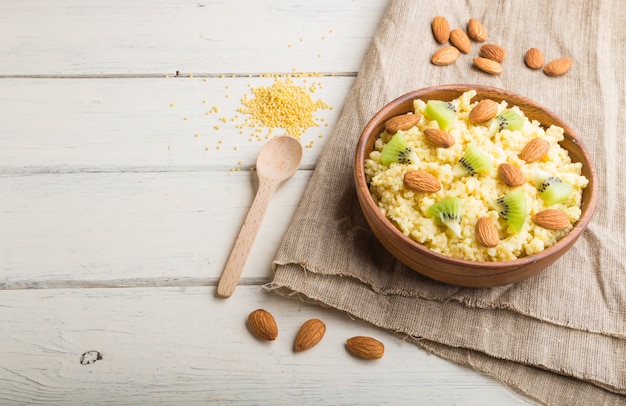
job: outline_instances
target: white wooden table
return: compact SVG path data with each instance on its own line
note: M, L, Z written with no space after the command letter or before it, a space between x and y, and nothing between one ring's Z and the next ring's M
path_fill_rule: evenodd
M316 1L58 0L3 0L0 4L0 324L0 404L394 404L479 405L529 404L494 380L431 355L389 333L332 310L307 305L266 292L261 286L271 280L271 262L311 174L325 140L331 131L385 9L386 1ZM323 77L295 78L296 84L322 84L314 95L334 107L317 113L328 125L310 129L301 139L307 146L299 172L274 195L236 293L229 299L216 298L214 289L256 189L255 160L265 141L249 140L251 129L239 133L237 111L242 97L253 87L274 83L265 73L323 72ZM384 342L387 351L383 359L369 363L348 355L343 342L353 335L370 335ZM252 337L246 326L247 314L260 307L271 311L279 324L279 339L265 343ZM293 353L293 341L300 324L312 317L324 319L328 330L322 342L307 352Z

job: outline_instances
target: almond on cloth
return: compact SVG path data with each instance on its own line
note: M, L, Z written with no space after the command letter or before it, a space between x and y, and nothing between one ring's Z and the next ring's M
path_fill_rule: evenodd
M294 344L294 351L299 352L307 350L311 348L320 342L324 336L326 331L326 326L320 319L310 319L302 325L296 337Z
M478 42L482 42L488 39L488 35L482 23L475 18L471 18L468 23L467 28L467 33L470 39Z
M473 60L476 67L486 73L494 75L500 74L502 71L502 66L500 63L490 59L481 57L477 57L473 59Z
M373 338L365 336L357 336L350 338L346 341L346 345L349 351L353 354L361 358L366 359L378 359L383 357L384 353L384 345L379 341Z
M545 65L543 72L548 76L554 77L562 75L569 71L573 64L573 59L569 58L560 58L551 61Z
M249 314L248 319L248 325L252 333L259 338L266 340L275 340L278 335L278 329L274 317L267 311L263 309L257 309Z
M450 27L448 22L446 18L442 16L435 16L432 21L431 26L433 34L437 42L441 44L445 44L449 40L450 36Z
M457 28L450 32L450 43L456 47L459 51L466 54L470 52L471 48L471 43L469 38L465 32L461 29Z
M507 55L507 51L502 47L498 45L494 44L485 44L480 47L480 56L489 59L493 60L497 62L501 62L505 60Z
M450 65L458 59L460 55L460 51L456 47L452 46L446 46L435 51L431 58L431 63L438 66L443 66Z
M395 116L389 119L385 123L385 131L391 134L395 134L399 131L407 131L418 123L422 116L418 114L404 114L402 115Z
M526 52L524 60L527 66L531 69L539 69L543 66L545 61L543 53L537 48L531 48Z

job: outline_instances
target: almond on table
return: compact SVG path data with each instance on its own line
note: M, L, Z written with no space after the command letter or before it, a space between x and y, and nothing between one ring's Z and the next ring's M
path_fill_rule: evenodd
M372 360L382 358L384 354L384 347L383 343L371 337L363 336L357 336L350 338L346 341L346 345L349 351L360 358Z

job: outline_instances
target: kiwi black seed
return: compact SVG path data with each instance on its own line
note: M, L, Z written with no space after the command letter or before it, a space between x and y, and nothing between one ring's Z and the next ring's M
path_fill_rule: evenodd
M389 165L392 163L411 164L415 164L418 162L418 158L414 150L408 144L402 132L398 131L384 147L381 152L381 163L384 165Z
M515 233L520 232L525 222L527 213L526 204L526 199L524 193L519 189L508 193L504 196L497 199L496 204L500 216L504 219L511 230Z
M532 178L540 196L546 205L549 206L564 202L572 193L574 189L572 185L555 176L553 176L543 171L537 169L532 173Z
M429 207L428 212L431 216L437 219L454 233L457 237L461 237L461 230L460 225L463 212L462 204L459 198L452 196L443 199L433 204Z
M490 171L493 166L492 160L490 156L478 148L474 143L470 143L466 150L453 169L453 174L456 176L461 176L466 175L473 176L479 173L484 173Z

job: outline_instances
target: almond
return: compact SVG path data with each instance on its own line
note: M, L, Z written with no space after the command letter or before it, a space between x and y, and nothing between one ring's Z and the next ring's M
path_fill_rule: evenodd
M550 143L546 140L542 138L535 138L527 143L523 149L520 154L520 158L529 163L537 161L543 158L548 152L550 148Z
M385 131L391 134L395 134L399 131L407 131L418 123L421 118L420 114L404 114L393 117L389 119L385 122Z
M546 64L543 71L546 75L551 77L560 76L564 74L572 67L573 63L573 59L569 58L560 58L552 61Z
M404 176L403 181L404 185L409 189L416 192L425 192L430 193L439 191L441 189L441 185L437 178L431 174L425 171L419 170L412 170L406 172Z
M484 99L477 104L473 107L469 114L469 119L472 124L480 124L492 119L497 116L498 110L498 104L494 101L490 99Z
M484 72L495 75L502 73L502 68L501 64L493 60L487 58L477 57L473 59L475 66Z
M543 53L537 48L530 48L525 55L525 62L527 66L531 69L539 69L543 66L545 61Z
M248 325L252 333L259 338L267 340L275 340L278 335L278 329L274 317L270 313L263 309L257 309L249 314L248 319Z
M568 215L564 212L560 210L556 209L548 209L537 213L533 218L534 223L544 228L548 229L557 230L561 230L567 228L570 224L570 220Z
M499 165L498 174L503 183L511 187L519 186L525 183L525 178L521 170L517 166L507 163L503 163Z
M304 351L311 348L321 341L324 336L326 330L326 326L320 319L310 319L302 325L296 337L294 345L294 351L299 352Z
M450 32L450 39L451 44L455 46L461 52L466 54L470 52L471 48L471 43L469 38L465 32L461 29L456 28Z
M432 21L431 27L434 36L437 42L441 44L448 42L450 35L450 27L448 22L446 18L442 16L436 16Z
M502 47L498 45L494 44L486 44L480 47L480 56L489 59L493 60L497 62L501 62L505 60L507 55L507 51Z
M384 353L384 345L379 341L373 338L365 336L354 336L356 337L349 338L346 342L347 347L350 352L357 356L361 358L368 359L378 359L383 357Z
M428 142L434 146L440 148L448 148L454 145L455 141L454 137L449 133L443 130L434 128L430 128L425 130L424 131L424 135Z
M467 33L469 37L473 40L478 42L482 42L488 39L488 35L483 25L477 19L471 18L468 23L467 28Z
M486 217L480 217L477 222L475 229L476 237L479 243L485 247L489 248L494 247L499 243L500 239L498 230L492 220Z
M450 65L458 59L460 55L460 51L456 47L452 46L447 46L437 50L431 57L431 63L438 66L443 66Z

